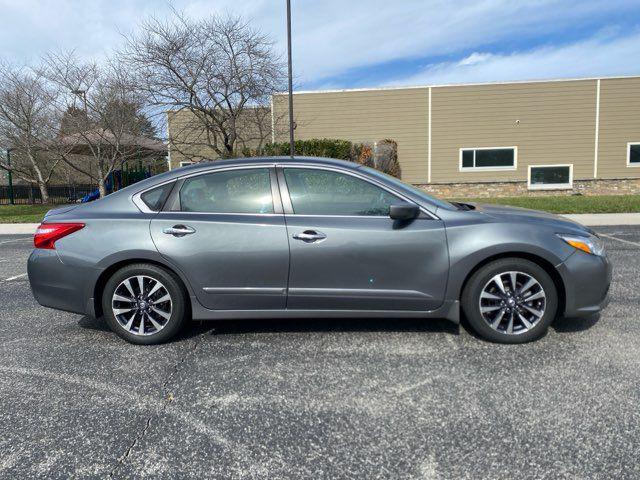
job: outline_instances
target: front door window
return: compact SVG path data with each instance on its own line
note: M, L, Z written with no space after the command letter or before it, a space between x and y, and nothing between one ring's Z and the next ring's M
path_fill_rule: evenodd
M294 213L298 215L372 216L388 216L391 205L400 201L397 197L381 188L357 177L338 172L318 169L292 168L285 168L284 173Z

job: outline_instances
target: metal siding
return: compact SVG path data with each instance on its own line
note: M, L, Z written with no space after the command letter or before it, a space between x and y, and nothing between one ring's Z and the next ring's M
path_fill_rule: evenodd
M528 165L551 164L574 164L574 179L593 178L595 134L596 80L579 81L442 87L433 87L432 93L432 179L434 183L459 182L527 180ZM459 171L459 149L465 147L498 147L518 146L517 169L506 171Z
M640 178L640 167L627 167L627 142L640 142L640 78L627 78L623 79L602 79L601 86L598 178Z
M206 140L205 135L194 116L190 111L183 109L184 110L172 111L167 112L167 118L170 135L170 147L171 151L170 160L172 169L180 167L180 162L185 161L192 161L194 157L199 158L209 158L213 159L218 158L217 154L212 148L205 146Z
M432 87L431 174L432 183L527 180L528 164L574 164L574 180L593 178L596 120L596 79L581 80ZM297 125L296 139L333 138L371 142L391 138L397 141L403 180L413 183L426 183L428 173L429 87L294 94L294 106ZM640 140L640 78L601 79L601 91L598 160L598 178L621 178L640 177L640 167L626 167L627 142ZM459 172L459 149L463 147L495 147L518 146L517 170ZM192 141L199 133L196 128L190 129L189 116L181 112L168 114L172 134L182 141ZM287 141L286 95L276 95L273 102L276 140ZM215 158L215 153L203 146L192 146L189 153ZM176 166L183 157L174 146L171 152L172 166Z
M169 142L171 153L171 168L178 168L182 161L214 160L219 158L218 154L210 145L205 131L195 114L187 109L167 112L168 131L170 135ZM250 122L244 122L243 118L251 114L252 110L247 107L238 118L238 131L240 135L245 135L246 141L238 138L236 142L236 150L239 156L243 147L258 148L260 135L254 123L255 119L251 118ZM271 141L271 115L266 115L265 123L262 127L265 133L265 142ZM219 148L223 149L221 143Z
M407 89L295 94L294 99L294 108L296 125L296 139L327 138L336 138L359 142L373 142L388 138L394 139L398 144L398 156L401 166L403 180L414 183L426 183L427 179L428 88ZM275 118L283 118L286 111L286 95L277 95L274 100ZM277 136L277 141L288 141L285 124Z

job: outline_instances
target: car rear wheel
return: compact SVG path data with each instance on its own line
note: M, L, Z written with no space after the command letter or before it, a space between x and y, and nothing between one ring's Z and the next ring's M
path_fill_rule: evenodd
M461 300L463 311L470 325L479 335L488 340L500 343L523 343L534 340L544 335L556 315L558 306L558 298L556 286L547 272L537 264L528 260L519 258L508 258L491 262L475 272L466 285Z
M103 291L102 304L105 319L114 332L129 342L139 344L155 344L164 342L175 336L185 323L186 313L186 302L184 293L179 280L171 273L155 265L147 264L133 264L116 271L107 282Z

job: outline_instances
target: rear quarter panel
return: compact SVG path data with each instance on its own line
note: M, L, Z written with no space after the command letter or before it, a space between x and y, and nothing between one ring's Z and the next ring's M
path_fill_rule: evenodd
M173 269L185 280L179 271L159 254L151 238L150 231L150 222L158 213L143 213L130 201L130 196L121 191L106 198L68 211L47 216L46 222L80 222L85 224L84 228L57 241L55 250L50 251L47 257L52 273L49 277L57 275L54 290L74 292L73 309L77 311L77 304L82 304L82 311L90 312L88 301L93 297L96 284L100 276L107 268L124 261L153 261ZM35 250L31 262L37 268L35 261L44 262L44 251ZM48 258L54 252L60 266ZM50 284L55 279L49 278Z

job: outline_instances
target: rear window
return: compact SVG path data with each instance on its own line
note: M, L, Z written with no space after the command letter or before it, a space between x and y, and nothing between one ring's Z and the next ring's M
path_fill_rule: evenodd
M160 211L162 208L172 188L174 183L172 182L147 191L143 193L140 197L141 199L150 210L155 211Z

